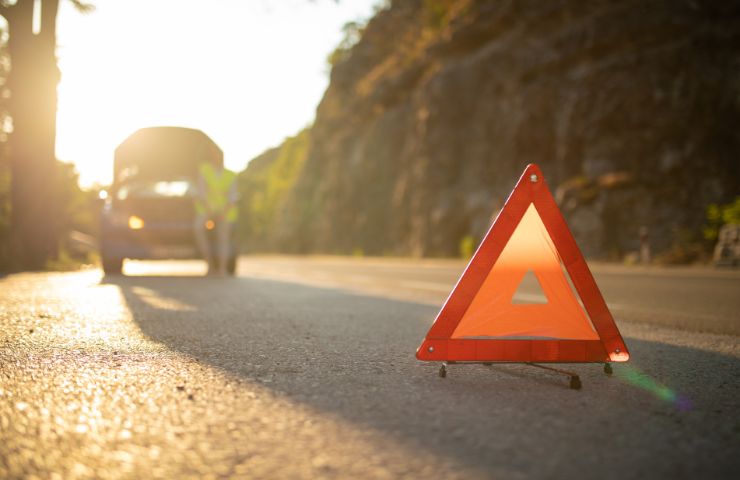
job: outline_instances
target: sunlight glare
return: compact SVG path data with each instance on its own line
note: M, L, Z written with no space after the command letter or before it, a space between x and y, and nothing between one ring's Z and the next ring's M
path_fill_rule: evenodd
M290 0L279 2L247 2L231 0L204 3L196 0L130 0L126 2L96 2L96 10L87 16L75 11L70 2L61 2L58 23L59 64L62 75L59 92L57 155L61 160L75 162L84 186L111 181L113 149L133 131L146 126L174 125L201 129L223 148L227 167L239 171L252 158L297 132L312 121L316 107L327 85L326 58L342 38L341 28L346 22L369 17L377 0L365 0L349 2Z
M184 312L198 311L196 307L173 298L167 297L160 294L154 290L143 287L135 286L132 288L132 292L145 304L155 309Z

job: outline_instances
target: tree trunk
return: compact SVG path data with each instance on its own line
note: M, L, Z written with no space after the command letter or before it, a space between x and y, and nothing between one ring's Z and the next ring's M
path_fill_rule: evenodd
M33 20L34 0L18 0L14 6L9 7L6 16L9 32L8 47L11 63L8 85L11 94L9 109L13 122L13 131L9 138L9 152L11 159L12 189L12 212L11 217L14 257L19 267L26 269L40 269L56 254L57 244L54 207L54 193L57 86L60 76L55 56L56 38L56 22L59 0L41 0L41 27L37 33L33 33Z

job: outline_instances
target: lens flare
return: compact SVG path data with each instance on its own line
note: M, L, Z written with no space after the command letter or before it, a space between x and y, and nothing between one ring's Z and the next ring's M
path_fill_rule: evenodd
M623 367L625 368L615 369L615 375L623 380L627 383L642 389L652 394L661 400L671 403L680 411L688 411L692 409L692 404L689 398L673 390L667 386L661 384L647 374L634 367L628 366Z
M144 226L144 220L139 217L134 215L129 217L128 221L128 225L130 229L135 230L142 229Z

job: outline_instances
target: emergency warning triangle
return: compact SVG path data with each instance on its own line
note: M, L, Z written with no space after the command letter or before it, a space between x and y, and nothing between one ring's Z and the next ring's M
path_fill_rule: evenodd
M550 192L538 167L532 163L525 170L437 317L416 355L419 360L440 361L523 362L620 362L629 360L629 353L588 267ZM525 279L533 274L541 290L541 295L527 296L517 292Z

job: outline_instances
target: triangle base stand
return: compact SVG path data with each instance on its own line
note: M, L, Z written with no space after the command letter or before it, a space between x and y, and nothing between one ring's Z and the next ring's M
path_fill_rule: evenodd
M536 363L528 362L521 363L521 364L546 370L553 373L566 376L569 378L569 388L576 390L580 390L582 386L582 383L578 374L574 372ZM443 362L438 373L439 377L443 378L447 378L447 371L450 364L464 363L465 364L479 364L487 366L492 366L495 362L460 362L450 361L448 362ZM603 370L605 374L610 375L614 372L613 371L611 364L607 362L604 365ZM508 363L518 363L516 362L505 362Z

